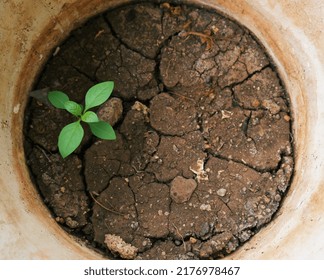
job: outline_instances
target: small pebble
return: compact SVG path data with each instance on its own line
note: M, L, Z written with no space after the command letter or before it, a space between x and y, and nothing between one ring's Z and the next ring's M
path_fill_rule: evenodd
M217 191L217 195L222 196L220 197L224 197L226 194L227 190L223 188L222 188L218 190Z
M256 108L260 106L260 101L256 99L254 99L251 104L252 106L252 107Z
M276 104L273 100L271 100L267 99L269 100L264 100L262 103L263 106L270 111L271 114L274 115L278 114L280 111L280 106Z
M286 115L285 114L284 119L285 121L289 122L291 120L290 116Z
M192 245L193 244L197 243L197 239L193 237L190 237L189 241Z
M179 246L183 243L179 240L175 240L174 242L176 246Z
M205 211L211 211L211 206L208 204L203 204L200 206L200 210Z
M118 98L111 98L106 102L102 105L101 105L97 113L99 118L103 121L107 122L112 126L113 126L119 121L122 116L123 112L123 109L122 100Z

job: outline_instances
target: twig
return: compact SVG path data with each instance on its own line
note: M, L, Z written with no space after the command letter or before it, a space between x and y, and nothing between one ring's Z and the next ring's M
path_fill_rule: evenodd
M181 98L187 99L193 102L195 102L195 100L189 97L182 95L178 93L172 92L174 91L169 91L170 94L175 95Z
M44 150L44 149L37 145L35 147L39 149L41 151L48 161L50 164L52 162L50 158L48 156Z
M95 36L94 39L96 39L103 33L105 33L105 30L103 29L101 30L99 30Z
M202 43L206 43L207 45L207 50L210 50L214 42L211 36L203 33L192 31L187 31L180 33L181 38L182 37L186 37L190 35L198 36L201 40Z
M181 36L187 37L189 35L193 35L206 39L211 40L211 36L203 33L192 31L186 31L182 33L181 32Z
M96 203L104 209L115 214L120 215L125 215L121 213L110 209L105 206L99 202L99 201L95 199L92 193L90 191L90 195L91 197L95 202Z
M137 172L135 173L143 173L146 171L137 170L137 169L132 163L131 167Z
M177 235L182 239L184 247L185 253L187 251L185 241L183 237L183 235L181 235L178 229L173 222L172 225L176 230Z

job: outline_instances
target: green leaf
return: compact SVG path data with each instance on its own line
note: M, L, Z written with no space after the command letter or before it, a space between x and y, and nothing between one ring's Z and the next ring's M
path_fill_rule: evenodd
M48 94L48 99L53 106L60 109L65 109L65 105L64 107L65 102L69 101L69 97L64 93L60 91L50 91Z
M82 106L77 103L73 101L66 101L64 104L66 110L75 116L80 117L82 113Z
M94 112L90 111L89 111L85 113L81 116L81 120L87 123L90 123L99 122L99 118L98 117Z
M109 98L113 90L114 86L114 82L112 81L106 81L108 82L103 82L95 85L89 89L85 97L85 111L86 111L91 108L95 107L102 104L103 103Z
M58 140L58 145L59 151L62 157L64 158L71 154L80 144L84 135L84 131L80 123L80 121L76 121L64 127L60 133Z
M89 123L90 128L93 134L99 138L106 140L114 140L116 139L116 135L114 130L111 125L106 122L102 121L97 122Z

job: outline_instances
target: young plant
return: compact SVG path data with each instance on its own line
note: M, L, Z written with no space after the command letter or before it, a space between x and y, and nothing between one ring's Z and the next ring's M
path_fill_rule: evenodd
M50 91L48 94L48 99L53 106L60 109L64 109L76 117L76 121L65 126L61 131L58 138L58 148L62 157L65 158L78 148L83 138L84 132L81 122L86 122L89 126L91 131L96 137L107 140L115 140L116 136L112 127L109 123L99 120L97 114L88 110L100 105L107 101L113 90L115 84L111 81L107 81L95 85L88 90L85 97L85 102L84 109L82 105L70 100L68 96L63 92L59 91Z

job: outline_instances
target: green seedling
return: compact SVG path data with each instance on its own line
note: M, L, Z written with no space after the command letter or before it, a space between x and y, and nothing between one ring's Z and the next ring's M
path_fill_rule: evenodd
M115 140L116 136L112 126L108 123L100 120L95 112L88 110L100 105L107 101L113 90L115 84L111 81L103 82L95 85L88 90L85 97L85 102L84 109L82 105L70 100L68 96L63 92L59 91L50 91L48 94L48 99L53 106L57 108L66 110L77 118L76 121L65 126L61 131L58 138L58 148L62 157L65 158L78 148L84 136L84 131L81 122L86 122L89 126L91 131L96 137L107 140Z

